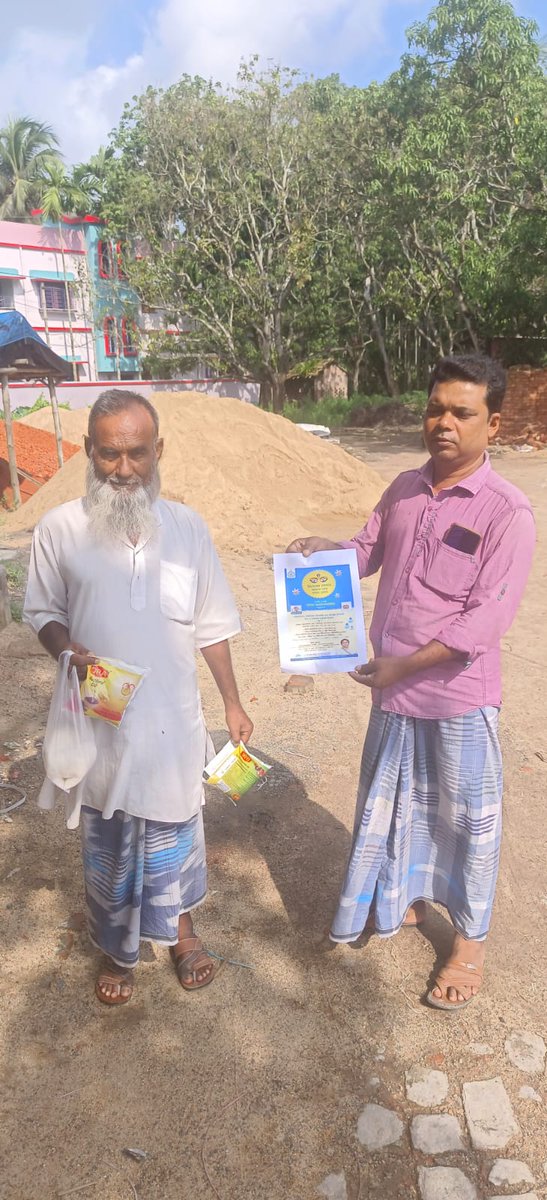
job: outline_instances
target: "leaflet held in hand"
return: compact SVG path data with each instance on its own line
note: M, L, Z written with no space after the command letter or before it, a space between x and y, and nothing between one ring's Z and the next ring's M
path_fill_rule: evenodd
M366 636L356 554L354 548L316 552L308 557L298 554L279 554L273 556L280 663L283 671L305 674L348 672L367 661Z

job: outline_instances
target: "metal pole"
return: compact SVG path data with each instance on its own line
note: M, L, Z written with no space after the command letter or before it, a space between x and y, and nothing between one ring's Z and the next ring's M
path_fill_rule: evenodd
M63 466L62 433L57 395L56 392L55 382L53 376L48 376L48 385L49 389L55 434L59 467Z
M48 316L47 311L45 292L45 286L44 281L40 281L40 290L41 304L47 344L51 346L49 330Z
M78 382L78 369L75 360L75 345L72 318L72 312L68 278L66 268L66 261L65 256L67 252L64 247L63 233L60 219L58 225L61 259L66 300L72 360L72 374L74 382Z
M13 430L11 412L11 405L8 378L8 373L2 370L1 374L2 395L9 466L11 487L12 488L15 507L19 507L21 503L21 499L18 476L14 443L13 436Z

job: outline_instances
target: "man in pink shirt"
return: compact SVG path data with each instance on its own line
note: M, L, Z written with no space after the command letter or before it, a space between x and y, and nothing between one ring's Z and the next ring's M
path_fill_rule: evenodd
M387 489L363 530L349 542L337 543L316 537L295 540L287 549L305 554L340 546L356 548L361 578L382 570L370 633L375 658L349 674L355 681L372 689L372 713L364 746L352 848L330 938L336 942L356 941L366 927L391 937L404 924L419 924L424 919L426 899L444 905L456 930L452 950L427 997L432 1006L454 1011L469 1003L481 987L485 952L497 877L501 831L502 769L497 729L501 698L500 641L514 618L525 587L535 543L534 521L527 497L492 470L486 446L498 431L506 381L502 366L483 355L465 355L442 359L432 373L423 430L430 459L421 470L403 472Z

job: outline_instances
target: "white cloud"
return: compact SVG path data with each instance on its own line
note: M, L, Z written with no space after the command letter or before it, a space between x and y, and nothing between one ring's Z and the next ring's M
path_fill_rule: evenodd
M184 72L228 82L234 79L241 60L254 54L319 74L341 71L361 57L372 68L375 52L384 48L386 10L408 5L409 0L203 0L196 5L184 0L150 0L149 24L140 30L140 45L124 58L123 43L114 63L111 58L121 39L108 39L108 12L132 9L131 0L98 0L82 22L77 5L66 0L51 0L48 6L33 0L22 0L17 10L18 22L6 31L0 61L4 117L8 113L28 114L55 126L68 161L83 160L96 149L119 119L124 102L150 84L166 86ZM104 29L105 61L90 66L90 58L96 59L100 30Z
M368 44L376 43L381 34L381 18L384 0L277 0L261 3L256 0L204 0L197 6L181 4L179 0L166 0L158 16L157 37L164 57L175 67L223 81L234 76L240 60L254 54L313 71L336 70Z
M61 148L69 162L83 160L96 150L116 122L126 99L147 82L145 60L142 55L133 55L119 66L103 65L90 69L88 65L88 49L93 33L92 27L78 31L22 29L13 40L0 65L3 103L0 119L14 115L28 115L52 125L60 140Z

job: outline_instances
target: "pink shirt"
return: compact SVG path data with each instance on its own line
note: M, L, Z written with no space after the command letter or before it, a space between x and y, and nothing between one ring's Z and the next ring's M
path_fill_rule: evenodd
M535 525L529 501L521 491L495 473L487 456L478 470L455 486L433 494L431 460L422 468L401 473L387 489L363 530L342 546L356 548L361 578L382 570L369 636L376 656L408 656L434 639L467 656L462 660L442 664L416 674L390 688L372 692L373 703L387 711L432 719L459 715L478 707L501 704L500 640L513 621L525 587L535 544ZM443 542L444 537L454 523L481 536L475 553L466 553Z

